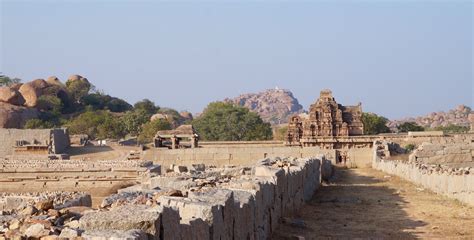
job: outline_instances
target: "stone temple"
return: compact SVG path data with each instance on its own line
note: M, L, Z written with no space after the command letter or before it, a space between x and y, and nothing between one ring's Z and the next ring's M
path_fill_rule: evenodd
M309 115L306 119L297 115L290 118L287 135L286 136L287 145L294 145L313 146L317 139L323 137L338 137L362 135L363 134L362 111L361 103L355 106L344 106L336 102L330 90L322 90L319 98L315 103L310 106Z

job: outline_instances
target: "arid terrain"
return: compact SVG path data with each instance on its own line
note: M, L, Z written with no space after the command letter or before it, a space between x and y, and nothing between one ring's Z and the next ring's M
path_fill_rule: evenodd
M391 176L370 168L361 169L338 169L332 183L322 187L308 204L303 207L290 223L281 224L273 239L293 239L299 236L309 239L331 238L336 239L345 238L406 239L422 238L453 239L474 239L474 209L414 185L395 176Z

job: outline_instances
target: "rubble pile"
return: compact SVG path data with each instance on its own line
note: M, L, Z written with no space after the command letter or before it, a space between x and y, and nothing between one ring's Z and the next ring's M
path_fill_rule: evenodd
M91 206L92 202L90 195L80 192L46 192L42 193L32 193L18 194L0 193L0 232L0 239L22 239L26 238L31 239L38 239L43 236L54 235L70 238L79 236L78 230L73 230L78 228L78 219L86 212L92 210Z
M284 217L297 211L305 201L309 200L320 185L322 164L330 164L321 157L300 159L292 158L279 158L265 159L250 167L227 166L222 168L199 166L191 166L186 169L173 166L170 171L161 176L152 178L147 182L126 188L104 199L99 209L93 210L89 208L79 212L73 212L73 208L56 209L52 208L29 214L21 218L14 214L2 216L2 222L0 226L0 236L9 237L14 233L25 237L33 236L37 238L47 236L52 239L67 235L72 239L268 239ZM16 227L14 218L22 223L20 229L10 230L10 226Z

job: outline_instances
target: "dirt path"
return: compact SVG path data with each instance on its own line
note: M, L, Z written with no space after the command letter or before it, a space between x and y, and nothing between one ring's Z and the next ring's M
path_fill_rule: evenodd
M302 220L307 224L305 228L287 223L281 225L272 239L297 239L299 235L305 239L346 239L351 238L402 239L425 238L474 239L474 208L461 205L459 202L440 196L416 186L395 176L390 176L374 169L338 169L334 182L321 188L312 199L293 219Z

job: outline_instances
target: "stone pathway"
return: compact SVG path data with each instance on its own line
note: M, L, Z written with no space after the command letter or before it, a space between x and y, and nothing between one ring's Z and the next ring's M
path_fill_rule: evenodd
M416 186L395 176L390 176L382 172L368 168L366 169L337 169L336 176L332 183L320 189L309 203L295 216L291 216L289 223L282 223L272 239L297 239L302 236L306 239L351 239L356 238L391 239L436 238L447 239L474 239L474 208L462 205L458 202L436 194ZM301 219L307 227L301 226Z

